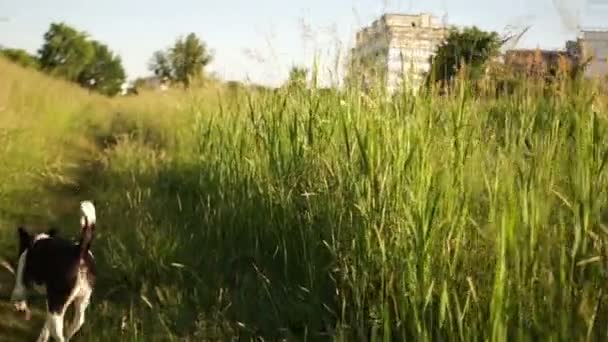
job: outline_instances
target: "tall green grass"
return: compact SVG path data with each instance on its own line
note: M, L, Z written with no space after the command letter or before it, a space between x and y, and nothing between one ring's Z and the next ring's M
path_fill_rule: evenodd
M228 92L218 88L162 97L155 95L109 101L78 95L78 104L94 101L95 114L81 121L66 120L56 126L94 143L94 147L67 160L80 166L72 175L80 191L70 193L72 203L85 195L96 200L100 223L94 249L100 271L100 283L83 332L88 340L197 340L262 338L266 340L404 341L606 340L607 336L607 218L608 109L604 98L590 82L574 81L543 89L532 81L521 83L511 94L475 94L470 84L461 81L447 96L424 92L415 97L403 93L390 101L383 95L362 96L356 89L335 92L296 88L267 92ZM72 213L58 220L69 227L76 221ZM0 172L14 173L15 163L0 167ZM50 104L40 112L53 113L56 104Z

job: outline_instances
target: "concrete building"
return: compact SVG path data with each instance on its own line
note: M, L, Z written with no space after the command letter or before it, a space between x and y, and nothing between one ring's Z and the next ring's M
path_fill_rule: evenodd
M604 78L608 77L608 29L588 29L579 31L579 37L575 40L566 42L565 49L561 50L520 49L507 51L504 56L504 62L518 71L523 71L529 74L537 74L537 75L554 72L557 70L571 70L576 67L583 66L586 78Z
M537 76L557 73L559 71L571 71L578 63L577 52L570 50L563 51L555 50L527 49L519 49L515 50L509 50L504 54L503 59L504 63L509 66L515 71L521 72L531 76L535 75Z
M590 78L604 78L608 77L608 28L602 29L592 29L582 30L578 42L580 45L582 61L590 59L585 71L585 75Z
M165 91L168 89L170 81L166 78L162 78L157 76L150 76L148 77L140 78L135 81L134 84L135 87L144 89L155 90Z
M416 91L423 81L424 74L430 70L430 58L435 52L437 47L447 36L448 28L439 18L427 13L413 15L407 14L386 14L375 21L369 26L362 29L356 34L356 44L352 51L353 63L352 71L363 78L364 86L380 81L385 83L389 92L393 92L402 85Z

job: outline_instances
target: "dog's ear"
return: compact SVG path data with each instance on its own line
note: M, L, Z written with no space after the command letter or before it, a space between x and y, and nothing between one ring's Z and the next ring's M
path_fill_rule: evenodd
M18 230L19 240L19 254L21 255L25 250L31 246L33 238L32 237L25 229L25 228L21 226L16 230Z
M17 230L18 230L19 238L22 240L30 240L31 238L31 236L26 230L23 226L19 226Z

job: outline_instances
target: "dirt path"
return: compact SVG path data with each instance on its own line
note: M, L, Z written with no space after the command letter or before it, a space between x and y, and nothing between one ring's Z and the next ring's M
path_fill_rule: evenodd
M15 276L1 266L0 268L0 341L7 342L15 342L34 341L40 331L43 321L44 314L40 309L42 304L39 298L34 299L30 305L32 309L32 318L29 322L25 320L23 314L17 313L9 301Z

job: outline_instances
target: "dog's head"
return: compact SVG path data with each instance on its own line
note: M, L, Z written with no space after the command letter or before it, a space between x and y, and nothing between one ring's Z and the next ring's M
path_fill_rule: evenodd
M49 229L46 233L42 233L35 235L28 232L24 227L20 226L17 230L18 230L19 244L18 256L28 249L37 241L44 238L51 238L57 236L57 230L53 228Z
M20 256L25 251L30 248L33 242L33 238L31 234L23 227L20 226L19 228L18 226L19 246L18 255Z
M33 246L36 241L43 239L53 238L58 232L54 229L49 229L46 233L42 233L34 235L28 232L23 226L18 227L19 251L16 278L16 283L10 298L18 312L24 312L26 320L31 319L31 313L27 304L27 289L23 283L23 264L25 261L25 253Z

